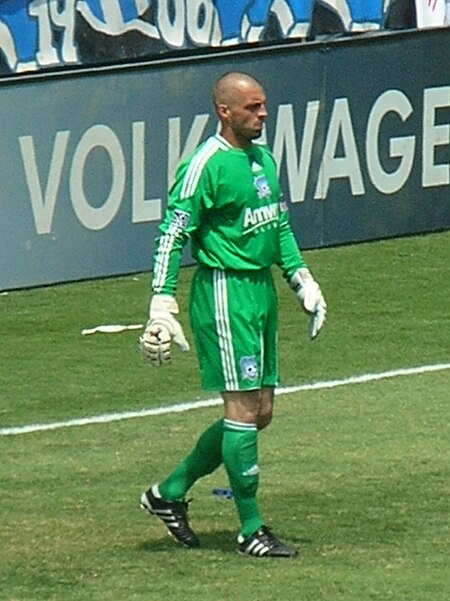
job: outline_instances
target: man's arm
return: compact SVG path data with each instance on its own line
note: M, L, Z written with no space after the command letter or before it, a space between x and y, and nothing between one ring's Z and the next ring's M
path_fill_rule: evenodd
M279 222L280 240L280 251L281 259L279 265L282 270L285 279L297 296L303 309L309 316L308 330L310 339L313 340L320 332L325 322L327 306L319 286L311 274L302 256L293 232L289 223L287 205L284 203L280 203L280 218Z
M170 191L168 206L165 217L159 228L160 234L155 241L155 249L153 259L153 274L151 286L153 293L150 303L149 316L144 333L139 340L140 350L144 360L157 367L171 362L171 342L174 341L183 352L189 350L189 345L186 339L181 326L176 317L179 311L175 296L183 248L187 243L191 234L199 225L201 212L201 191L189 197L183 196L184 182L189 172L188 163L181 165L177 172L175 183Z

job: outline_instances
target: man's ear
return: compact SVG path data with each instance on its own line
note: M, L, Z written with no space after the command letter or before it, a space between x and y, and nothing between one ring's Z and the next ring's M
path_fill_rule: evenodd
M229 110L226 104L217 104L216 107L216 111L217 115L221 121L227 119L229 114Z

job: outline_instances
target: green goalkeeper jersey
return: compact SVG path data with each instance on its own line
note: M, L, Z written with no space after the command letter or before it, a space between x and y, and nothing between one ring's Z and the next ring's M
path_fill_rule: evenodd
M254 143L246 150L233 147L218 134L207 139L196 151L178 166L174 183L169 194L168 206L165 217L160 226L160 234L156 241L152 287L155 293L175 294L183 247L190 238L192 255L199 265L214 269L227 270L252 271L268 268L275 264L282 269L284 277L289 280L297 269L305 265L288 220L287 204L282 201L275 160L267 147Z

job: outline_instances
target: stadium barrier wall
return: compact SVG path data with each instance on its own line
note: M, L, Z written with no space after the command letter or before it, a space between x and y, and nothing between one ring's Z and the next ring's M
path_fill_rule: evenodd
M168 59L148 64L78 71L71 74L33 75L0 81L0 290L4 290L144 271L150 269L154 238L165 207L167 191L177 161L218 127L211 105L210 90L217 76L231 69L252 72L266 87L270 109L265 136L278 161L285 197L290 204L291 219L301 247L307 249L439 230L450 229L450 29L433 29L322 42L237 51L217 51L187 59Z

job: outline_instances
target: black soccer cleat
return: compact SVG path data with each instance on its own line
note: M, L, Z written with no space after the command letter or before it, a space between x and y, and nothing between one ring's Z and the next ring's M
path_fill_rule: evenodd
M237 550L238 554L259 557L275 557L288 558L295 557L297 554L296 550L289 548L274 535L267 526L262 526L260 529L246 539L241 535L238 536L238 546Z
M155 495L155 487L153 486L141 495L140 502L141 508L147 510L150 514L159 518L165 525L170 533L176 540L186 547L191 548L199 547L199 539L190 527L187 515L188 505L188 501L167 501Z

